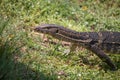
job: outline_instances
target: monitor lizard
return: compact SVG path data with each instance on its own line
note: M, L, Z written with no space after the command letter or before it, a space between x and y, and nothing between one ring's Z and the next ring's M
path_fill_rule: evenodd
M57 39L68 42L72 43L72 47L71 48L72 50L76 48L77 46L81 46L91 51L97 55L101 60L109 65L112 70L117 70L117 67L116 66L112 61L105 53L108 52L116 54L114 53L116 53L120 54L120 32L112 32L108 31L96 32L79 32L66 28L65 27L54 24L45 24L43 25L38 26L34 29L37 33L38 32L45 34L48 34Z

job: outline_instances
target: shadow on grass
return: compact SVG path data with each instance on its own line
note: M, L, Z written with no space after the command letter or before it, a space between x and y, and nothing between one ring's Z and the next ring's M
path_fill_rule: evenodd
M35 70L31 68L30 67L29 65L19 62L18 63L19 57L20 53L21 55L21 51L22 45L18 45L18 41L14 40L14 38L9 40L8 39L6 40L1 39L0 46L0 80L56 80L56 78L57 78L55 74L50 75L48 74L44 74L46 73L42 71L42 69L38 68L40 69L35 69Z
M37 70L34 70L29 67L29 66L17 61L18 60L13 59L15 58L15 56L7 58L7 57L3 59L2 60L3 56L0 56L0 80L56 80L56 76L54 74L52 75L47 75L43 73L45 72L40 72L39 70L41 69Z
M17 63L13 64L14 68L13 69L9 69L7 72L7 74L6 72L3 76L2 75L0 79L3 80L56 80L55 76L54 78L53 76L55 75L52 76L46 75L42 72L40 72L36 71L21 63Z
M55 80L56 78L56 76L54 74L50 75L46 74L39 69L40 70L34 70L29 67L29 65L26 65L20 62L18 62L18 57L21 52L20 50L23 45L25 45L24 41L23 40L25 39L22 39L27 37L25 36L24 32L21 32L23 34L20 34L20 33L20 29L18 33L15 27L15 32L13 29L14 27L13 26L9 24L8 26L8 24L10 20L7 20L3 18L0 17L0 44L0 80Z

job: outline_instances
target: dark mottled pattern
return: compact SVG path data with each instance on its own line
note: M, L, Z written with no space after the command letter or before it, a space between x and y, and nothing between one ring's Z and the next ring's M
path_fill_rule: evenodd
M84 43L80 44L82 43L78 40L83 40L84 41L90 39L92 40L91 43L87 43L88 45L91 44L97 44L97 46L101 48L103 50L107 52L116 53L120 53L120 32L111 32L107 31L101 32L77 32L73 30L66 28L62 26L60 26L53 24L47 24L39 26L36 28L36 31L48 34L50 31L51 36L55 37L55 38L70 42L74 42L73 43L75 42L81 45L85 45L86 46L86 43ZM79 41L77 41L73 40L71 39L75 39Z
M56 25L52 24L44 24L46 25L37 26L39 27L35 28L35 31L46 34L48 34L60 40L61 40L73 43L73 44L77 44L78 46L82 46L96 54L101 60L105 62L110 66L112 70L116 70L117 68L112 61L105 53L106 52L115 53L119 53L120 55L120 32L106 32L108 31L104 32L77 32L73 30L68 29L61 26Z
M104 44L105 43L116 43L120 44L120 32L101 32Z
M98 46L103 50L108 53L114 53L112 54L120 53L120 44L115 44L107 43L103 43Z

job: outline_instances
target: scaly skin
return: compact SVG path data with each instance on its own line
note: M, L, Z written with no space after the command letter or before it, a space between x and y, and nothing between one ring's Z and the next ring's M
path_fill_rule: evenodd
M120 54L120 32L107 32L109 31L103 32L77 32L73 30L68 29L64 27L53 24L43 24L45 25L41 25L35 28L35 31L45 34L48 34L57 39L65 41L70 42L73 44L73 47L77 45L77 46L81 46L91 51L97 55L101 60L105 62L110 66L112 70L116 70L117 69L116 67L111 60L105 53L105 52L109 52L116 53Z

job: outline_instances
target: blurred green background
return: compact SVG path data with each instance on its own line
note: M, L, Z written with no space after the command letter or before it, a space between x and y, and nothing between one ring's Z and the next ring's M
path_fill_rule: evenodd
M88 51L84 49L78 48L75 53L71 54L66 54L69 49L69 46L61 46L62 42L60 40L58 44L51 44L48 42L43 42L43 39L40 34L34 32L33 29L38 25L47 23L54 24L62 25L63 26L80 32L89 31L116 31L120 32L120 0L24 0L26 1L20 0L0 0L0 80L119 80L120 76L120 55L116 55L108 54L115 64L117 65L118 69L117 71L110 71L108 66L104 63L95 55L89 51ZM88 64L82 60L81 56L83 56L89 60ZM50 37L50 41L54 41L54 39Z

